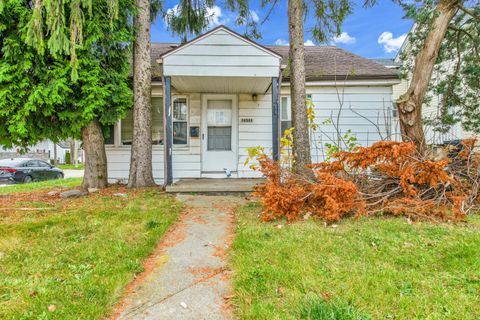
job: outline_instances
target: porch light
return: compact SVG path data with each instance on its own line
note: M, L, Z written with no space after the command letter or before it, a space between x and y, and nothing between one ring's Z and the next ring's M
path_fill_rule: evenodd
M252 100L256 102L257 100L257 95L258 94L254 93L252 95Z

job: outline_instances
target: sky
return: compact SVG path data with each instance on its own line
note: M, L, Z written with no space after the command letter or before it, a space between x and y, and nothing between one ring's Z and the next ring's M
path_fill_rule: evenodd
M366 58L394 58L413 24L412 20L404 19L403 10L391 0L379 0L376 6L369 8L362 8L363 0L355 0L356 4L351 15L344 22L341 35L330 40L328 44L337 46ZM288 35L287 0L279 0L269 20L259 25L262 38L256 41L264 45L288 45ZM218 5L209 9L209 16L210 22L208 30L222 24L242 34L245 32L245 26L235 26L236 14L224 8L221 1L217 1ZM151 32L152 42L179 42L179 37L174 35L169 31L163 18L159 15L152 26ZM255 4L261 1L250 1L252 17L261 23L267 13L268 7L263 9ZM310 31L315 23L314 19L310 17L306 21L304 26L305 32L305 45L320 45L313 42ZM165 10L174 10L178 0L167 0L165 4Z

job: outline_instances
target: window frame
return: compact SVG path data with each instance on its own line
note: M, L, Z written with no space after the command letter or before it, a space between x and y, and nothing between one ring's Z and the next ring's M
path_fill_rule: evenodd
M283 126L281 125L285 122L290 122L290 128L292 125L292 115L291 100L291 96L289 95L281 95L280 98L280 124L280 137L283 137L284 133L284 132L282 129ZM287 119L283 119L283 110L282 106L283 100L285 97L287 100Z
M173 136L172 139L172 145L176 147L177 148L185 148L190 146L190 136L189 132L190 128L190 114L189 97L186 95L172 95L171 105L172 111L171 109L172 115L172 136L173 134L173 127L175 122L184 123L186 123L187 128L186 129L186 136L187 140L185 144L179 144L173 143ZM181 121L177 120L174 119L174 101L180 99L185 99L186 109L186 119Z
M291 96L287 95L282 95L280 98L280 121L291 121L292 116L291 109ZM283 100L285 97L287 100L287 119L283 119L283 110L282 106ZM289 115L288 112L288 111L290 111Z
M185 149L189 148L190 144L190 132L189 134L190 126L190 116L189 95L172 95L172 114L173 112L173 102L177 99L186 99L187 113L186 121L187 125L187 144L173 144L174 149ZM121 128L122 124L122 119L119 119L114 125L114 144L106 144L105 146L108 148L116 147L114 148L131 148L131 145L124 145L122 142L122 138L121 136L122 132ZM152 149L157 150L163 150L164 145L152 145ZM151 98L162 98L164 102L164 95L154 95L152 94ZM173 115L172 117L172 129L173 127ZM163 118L165 121L165 114Z

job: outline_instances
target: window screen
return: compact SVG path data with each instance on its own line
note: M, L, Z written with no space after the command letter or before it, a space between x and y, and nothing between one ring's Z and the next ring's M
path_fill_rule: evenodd
M226 151L231 150L232 128L232 100L209 100L207 107L207 140L208 138L207 149L210 151Z
M208 151L226 151L231 150L231 126L227 127L220 127L208 126Z

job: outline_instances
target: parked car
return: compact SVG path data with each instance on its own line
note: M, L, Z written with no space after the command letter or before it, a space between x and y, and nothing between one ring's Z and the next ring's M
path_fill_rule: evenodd
M57 168L42 160L21 158L14 158L10 159L4 159L0 160L0 184L11 183L27 183L45 180L60 179L64 177L63 171L61 169Z

